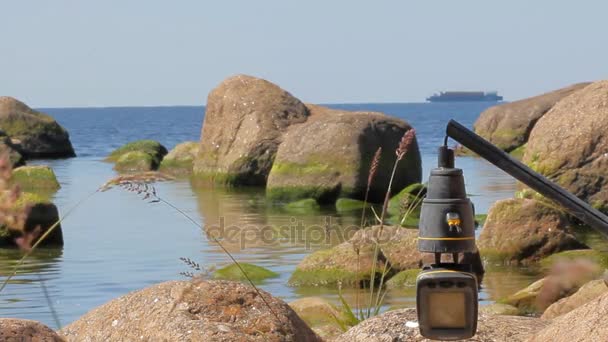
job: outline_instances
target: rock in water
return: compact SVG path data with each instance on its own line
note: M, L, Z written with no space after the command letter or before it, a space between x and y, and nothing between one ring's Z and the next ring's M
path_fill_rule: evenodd
M153 140L140 140L138 141L130 142L113 151L106 159L106 161L115 162L114 169L120 172L140 172L157 170L160 165L163 158L168 152L164 146L158 142Z
M181 143L174 147L162 160L159 170L177 176L191 174L193 169L193 162L199 152L200 142L187 142Z
M530 338L528 342L543 342L547 341L558 342L569 342L573 341L582 342L608 341L608 326L606 323L606 317L608 317L608 293L605 294L570 312L552 320L550 325L540 331Z
M587 246L577 241L570 231L570 225L564 213L548 205L533 199L509 199L498 201L491 207L479 239L478 244L482 257L511 264L526 264L537 261L546 256L565 250L589 248Z
M61 187L52 168L45 165L35 165L33 166L22 166L13 170L12 177L12 181L19 185L20 189L32 192L55 192Z
M22 319L8 318L0 318L0 341L12 341L53 342L63 342L64 340L51 329L43 324L36 321Z
M608 128L608 81L598 81L561 100L546 114L538 121L530 135L523 161L536 171L554 180L569 191L596 207L606 211L608 210Z
M170 281L130 293L94 309L60 331L66 339L76 341L139 341L143 340L176 341L320 341L319 337L307 326L287 304L265 292L261 291L271 310L253 288L240 283L225 281Z
M11 97L0 97L0 129L10 137L11 145L27 159L36 158L57 158L74 157L75 154L69 138L68 132L51 117L45 114L36 111L32 109L25 104Z
M238 75L225 80L209 94L201 136L200 150L194 164L194 173L197 178L232 185L265 185L283 134L291 124L305 122L309 114L307 108L296 98L276 85L265 80L245 75Z
M289 201L304 198L313 198L322 203L333 203L340 197L359 199L364 198L371 161L377 149L382 146L383 151L378 169L370 190L369 199L373 202L381 202L385 195L395 159L395 151L404 133L411 129L410 125L399 119L375 112L351 112L310 105L311 117L306 123L292 127L284 136L268 178L267 194L272 200ZM421 181L421 158L415 137L405 157L400 162L393 183L392 190L395 194L407 186Z
M591 83L579 83L571 86L533 97L513 102L498 105L491 107L480 114L474 125L474 129L476 133L505 151L509 152L523 145L527 140L529 135L537 121L555 105L559 101L563 98L581 89Z
M417 322L417 315L416 310L411 308L391 311L364 321L350 329L333 341L335 342L346 342L363 341L367 342L420 341L428 342L432 341L421 336L417 324L406 324L410 322ZM493 315L482 314L479 315L477 334L473 338L465 340L482 342L495 341L522 342L527 340L531 335L548 325L548 322L536 318L528 317ZM542 341L551 341L550 338Z

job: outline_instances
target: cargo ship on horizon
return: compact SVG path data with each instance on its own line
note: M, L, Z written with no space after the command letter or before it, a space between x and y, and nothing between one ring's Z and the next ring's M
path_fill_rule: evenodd
M426 99L427 101L432 102L495 102L502 101L503 97L498 95L497 92L469 91L445 91L431 96Z

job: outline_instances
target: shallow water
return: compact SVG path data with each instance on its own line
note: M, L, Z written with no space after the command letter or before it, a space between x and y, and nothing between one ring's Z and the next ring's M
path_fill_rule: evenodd
M36 251L19 274L0 294L0 316L39 320L53 327L68 324L93 308L128 292L159 282L176 279L186 279L179 273L191 270L178 258L188 257L207 267L219 267L229 264L229 260L219 247L209 241L201 229L171 208L161 203L149 204L135 194L118 189L94 194L97 188L115 175L111 165L103 162L103 158L113 149L129 141L146 138L158 139L169 148L182 141L198 140L204 111L202 107L46 109L69 131L78 157L73 159L35 162L52 165L62 186L53 199L62 214L85 199L62 223L65 242L64 249L41 249ZM204 226L215 229L223 222L224 231L237 232L236 238L223 242L239 261L255 263L279 273L280 277L269 280L261 285L263 289L288 301L304 296L319 295L338 303L338 290L323 288L291 288L286 285L292 272L303 257L316 250L329 247L339 242L335 237L327 239L321 234L328 224L342 231L358 224L360 212L338 213L332 208L323 208L318 215L301 215L270 207L265 203L263 189L228 190L198 188L186 180L156 184L158 194ZM488 104L480 103L458 104L380 104L334 105L341 108L382 111L408 120L416 129L422 156L425 179L436 162L435 149L442 141L445 124L451 117L470 127L477 116ZM482 160L473 158L457 158L457 166L464 169L467 189L479 213L485 213L495 200L512 197L516 184L510 177ZM535 273L522 269L494 267L485 277L481 300L484 304L522 288L538 277ZM390 291L386 298L384 309L414 305L414 288ZM0 275L4 278L21 254L15 250L0 250ZM285 239L271 234L301 224L306 227L299 238ZM364 296L352 290L344 290L344 297L353 305ZM261 231L270 234L262 241L251 236ZM50 306L56 311L59 322L54 321ZM46 287L51 305L47 302L42 284Z

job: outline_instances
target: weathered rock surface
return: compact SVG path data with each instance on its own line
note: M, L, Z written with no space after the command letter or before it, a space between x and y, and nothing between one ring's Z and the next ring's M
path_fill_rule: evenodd
M608 286L603 278L602 279L594 280L584 285L569 297L563 298L549 306L540 318L547 319L552 319L567 313L599 297L604 294L608 293Z
M168 152L166 148L163 145L156 141L150 140L140 140L138 141L130 142L113 151L106 159L106 161L113 162L115 163L114 169L120 172L130 173L137 172L141 172L157 170L163 158Z
M0 341L15 342L19 341L38 342L62 342L65 340L62 338L50 328L39 322L30 320L11 318L0 318Z
M403 135L412 128L405 121L375 112L351 112L310 105L311 118L305 123L291 127L284 136L268 178L267 194L271 199L287 201L303 198L313 198L322 203L333 203L339 196L363 200L367 183L370 164L377 149L382 146L383 151L378 170L370 189L369 199L373 202L380 202L384 198L395 158L395 151ZM393 183L392 193L397 193L406 186L421 181L421 167L420 154L415 138L406 155L400 162Z
M175 175L187 175L192 173L193 166L193 162L198 153L200 144L199 142L186 142L176 145L162 160L160 167L160 171Z
M546 114L538 121L531 133L527 145L523 161L536 171L554 180L569 191L598 208L608 211L608 143L608 81L598 81L561 100Z
M356 341L377 342L412 341L432 341L420 336L418 327L407 327L406 322L417 322L416 309L402 309L385 313L367 320L355 326L337 338L333 342L352 342ZM493 342L498 341L507 341L511 342L524 341L547 325L549 323L537 318L525 317L479 314L477 334L472 338L465 341Z
M200 178L233 185L265 185L283 134L291 124L305 122L309 114L305 105L286 91L268 81L245 75L238 75L225 80L209 94L201 136L200 150L194 164L194 174Z
M546 113L559 101L563 98L589 85L591 83L578 83L565 88L560 89L537 96L513 102L498 105L490 108L481 113L474 125L475 132L500 148L508 152L512 151L526 142L536 122Z
M53 192L59 189L60 185L52 168L45 165L36 165L34 166L22 166L14 169L12 173L12 181L19 185L22 190L34 192Z
M608 341L608 326L606 323L606 317L608 317L608 292L578 308L552 320L550 324L531 337L528 342L543 342L547 341L558 342L570 342L574 341L581 342L585 342Z
M325 339L331 339L343 333L342 327L351 327L356 322L349 322L345 314L333 305L324 299L319 297L305 297L289 303L289 306L319 335Z
M59 220L59 213L56 205L50 202L45 198L37 194L23 192L16 204L17 209L26 207L30 208L26 217L25 224L22 230L17 230L4 226L0 226L0 247L13 247L23 243L26 247L32 245L37 242L39 238ZM40 246L62 246L64 242L62 232L61 224L58 224L53 230L40 244Z
M45 114L36 111L32 109L25 104L11 97L0 97L0 130L4 131L10 138L10 144L22 155L27 159L36 158L55 158L74 157L75 155L73 148L70 141L68 132L51 117Z
M500 261L509 264L526 264L537 261L544 257L560 251L575 249L583 249L588 247L577 241L570 231L570 225L565 214L551 206L539 201L531 199L509 199L496 202L491 208L479 238L478 245L482 256L490 260Z
M261 292L271 309L264 303L261 296L251 287L240 283L224 281L171 281L152 286L126 295L111 301L91 311L61 330L60 334L69 340L80 341L139 341L143 340L194 341L320 341L319 337L307 326L287 304L265 292Z

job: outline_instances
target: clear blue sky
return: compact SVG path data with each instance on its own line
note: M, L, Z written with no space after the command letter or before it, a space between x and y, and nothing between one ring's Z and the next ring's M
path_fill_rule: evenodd
M498 90L509 101L581 81L602 79L608 77L608 1L531 1L404 1L307 0L188 1L118 0L90 1L64 0L16 1L0 0L0 95L14 96L35 107L152 105L199 105L205 103L208 92L224 78L239 72L269 79L307 102L419 102L432 93L441 90Z

